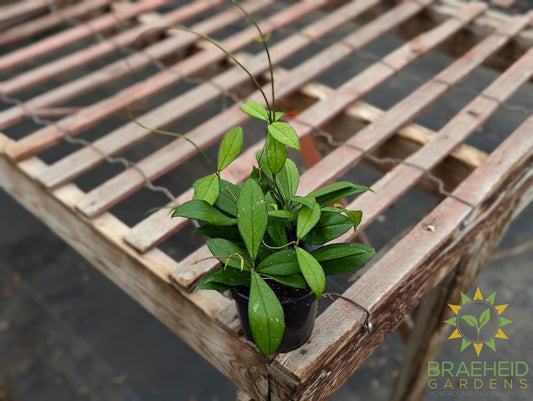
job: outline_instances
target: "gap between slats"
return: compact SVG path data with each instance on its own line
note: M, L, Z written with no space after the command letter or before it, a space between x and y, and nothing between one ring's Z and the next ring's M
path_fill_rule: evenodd
M0 113L0 130L21 120L29 110L36 109L46 106L57 105L103 85L111 83L148 65L152 62L179 52L199 41L196 36L185 34L173 36L155 43L142 50L81 77L35 97L25 103L24 107L16 106ZM100 56L103 48L107 53L111 48L117 51L116 46L126 45L136 39L142 32L146 32L150 27L138 27L133 33L138 34L134 37L128 31L125 36L120 36L116 39L107 40L80 52L80 57L67 56L68 61L72 60L78 67L84 57L93 58L94 54ZM243 18L242 13L235 9L230 9L193 26L192 29L201 30L209 35L225 28ZM166 21L173 24L183 22L185 18L191 18L206 10L205 6L194 8L192 13L187 9L183 12L179 11L167 16ZM57 66L64 70L63 58L36 70L36 77L39 81L43 78L40 74L43 68L51 68L46 74L57 73ZM261 1L263 2L246 4L252 12L258 11L272 3L272 1ZM58 122L58 124L67 124L72 121L76 121L83 112L83 110L76 115ZM22 76L6 83L7 87L12 83L16 84L27 79L27 74L22 74ZM202 66L209 65L206 60L198 60L197 72L202 71ZM42 136L39 132L47 131L41 130L31 135ZM35 77L34 72L29 72L31 76Z
M84 172L104 161L105 156L114 155L136 144L151 135L152 133L134 123L128 123L94 142L94 147L101 150L101 154L90 147L83 148L53 164L39 176L38 180L48 187L55 187L73 179ZM154 128L161 128L174 122L220 96L222 87L225 91L230 91L249 81L249 77L237 66L220 74L209 81L183 94L176 99L168 102L137 118L143 125ZM352 3L334 12L305 30L310 36L295 34L270 48L272 61L275 65L311 43L312 38L318 38L328 33L341 24L350 20L374 5L377 4L378 0ZM266 56L262 53L250 59L246 64L249 70L253 75L258 76L264 73L268 67Z
M125 109L128 105L140 100L150 97L176 83L180 81L182 77L197 73L199 64L206 66L224 59L225 55L215 48L198 53L167 69L141 82L124 89L115 95L90 106L84 109L75 115L61 120L54 125L46 127L33 133L18 141L7 149L7 154L15 160L20 160L35 154L52 146L63 139L65 129L72 136L76 135L105 119ZM319 0L312 2L301 2L261 22L262 30L266 33L293 22L323 5L327 0ZM254 26L240 32L221 42L228 51L235 52L250 43L256 35Z
M119 33L103 41L32 69L0 83L0 92L6 95L11 95L50 80L57 76L110 55L119 48L132 45L142 33L152 29L153 34L157 34L166 29L156 30L158 26L177 25L195 17L201 13L222 3L225 0L206 0L188 5L166 14L156 21L140 25ZM34 108L52 105L67 99L61 98L55 101L51 91L43 95L35 97L25 103L27 107ZM7 123L3 113L0 113L0 128ZM76 96L75 92L68 96ZM11 122L16 121L13 116ZM127 62L127 58L122 61Z
M0 58L0 71L4 71L35 60L38 58L68 46L76 42L92 36L96 32L100 33L113 28L118 22L127 20L133 18L138 15L158 8L172 2L174 0L147 0L130 6L116 12L111 15L107 14L90 21L83 25L74 27L33 44L13 52Z

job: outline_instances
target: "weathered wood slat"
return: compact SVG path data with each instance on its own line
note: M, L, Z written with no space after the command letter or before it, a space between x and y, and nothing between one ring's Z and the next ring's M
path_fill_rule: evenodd
M468 249L468 244L479 234L490 227L492 220L499 218L493 210L499 207L515 207L517 212L533 198L533 171L529 168L533 160L533 117L530 117L466 180L454 191L454 195L472 204L476 208L473 216L468 205L451 197L447 198L417 225L393 248L343 294L361 304L371 311L374 333L361 342L355 351L353 347L363 336L361 325L364 321L363 314L338 301L319 316L310 344L297 351L278 356L276 361L281 366L271 365L273 400L320 400L334 392L382 341L385 337L418 302L443 277ZM468 217L474 229L460 229ZM435 227L435 231L423 229L429 221ZM484 225L474 224L477 219L484 219ZM327 385L322 381L327 377Z
M5 5L0 8L0 26L1 26L7 23L12 24L19 21L31 16L45 12L48 8L49 2L46 0L34 0L30 1L26 0L13 4Z
M463 56L394 106L380 119L364 128L348 140L346 144L330 153L300 180L300 193L305 194L310 192L318 186L328 182L343 174L362 157L364 153L369 153L374 150L400 128L408 123L425 108L435 101L454 85L459 82L476 68L486 59L503 47L508 40L526 26L529 22L529 18L520 16L501 27L494 33L486 38ZM315 116L319 114L329 106L326 99L316 104L317 108ZM312 131L308 126L306 131ZM298 133L304 132L301 128ZM339 103L338 96L335 101ZM339 94L340 90L335 93ZM299 120L303 117L299 116Z
M139 52L101 68L76 80L71 81L35 97L24 104L24 107L15 106L0 113L0 130L21 120L27 113L26 109L38 109L46 106L57 105L105 84L109 84L150 64L153 60L157 60L185 49L195 43L199 39L191 35L184 34L179 36L175 36L159 42ZM210 35L230 25L243 17L242 13L235 9L230 9L192 27ZM247 4L252 12L256 12L269 5L272 1L264 1ZM83 55L89 54L90 58L93 50L100 51L101 47L98 45L86 51L81 51ZM193 17L196 12L205 11L204 6L199 10L194 10L194 13L186 13L185 17ZM116 46L117 42L102 42L107 48ZM198 62L197 71L202 71L202 64ZM83 57L73 60L77 62L83 61ZM74 115L67 122L78 118ZM143 26L139 33L146 32ZM183 14L179 13L178 17L183 18ZM51 70L55 69L56 64L54 63ZM134 40L133 36L127 38ZM23 73L22 79L26 78Z
M466 177L465 173L470 172L481 164L487 158L487 153L467 144L461 144L450 154L450 158L433 170L433 174L442 179L446 185L454 187ZM332 136L334 141L341 142L366 125L375 121L382 117L386 112L364 101L358 101L347 109L341 116L324 127ZM392 157L402 160L415 150L429 142L436 132L416 123L410 123L398 131L396 135L389 140L374 153L377 158ZM302 87L295 99L289 99L290 103L305 104L318 100L332 94L334 90L322 84L314 82ZM443 195L433 189L429 180L426 185L422 185L421 189L439 198ZM365 158L364 162L377 170L388 171L386 166ZM329 152L336 147L327 140L317 137L323 147ZM283 72L277 71L279 77Z
M402 196L420 180L425 174L436 166L491 116L493 112L525 83L533 76L533 50L531 50L466 106L454 117L422 148L404 160L406 164L399 164L371 187L377 194L363 194L348 206L349 209L364 210L365 216L358 229L364 229L398 199ZM335 242L344 242L353 240L354 233L350 232L338 238Z
M215 48L203 51L155 75L144 81L131 86L119 92L115 95L92 105L71 117L61 120L56 124L67 130L72 135L76 135L88 128L95 125L106 118L123 110L130 104L154 95L159 92L180 81L182 77L197 73L201 66L206 66L224 59L225 55ZM48 126L24 138L11 146L7 150L7 154L16 161L26 158L52 146L63 139L63 133L58 126ZM320 0L312 2L301 2L276 14L261 22L262 30L266 33L295 21L323 5L327 0ZM250 43L255 35L253 26L221 42L222 46L231 52L235 52Z
M96 32L104 32L115 26L118 22L127 20L133 18L138 15L158 8L173 1L171 0L151 0L133 4L129 7L120 10L112 14L107 14L87 22L83 25L74 27L33 44L20 49L0 58L0 71L11 69L28 62L33 61L42 56L48 54L91 36Z
M105 155L114 155L134 145L153 133L133 123L129 123L92 143L96 148L101 149L100 153L90 148L84 148L58 161L40 174L38 178L43 184L49 187L55 187L69 181L103 161ZM235 67L213 78L208 82L203 84L139 117L143 125L153 128L161 128L174 122L220 96L222 88L228 92L249 81L249 77L239 67ZM377 4L379 0L352 2L303 30L274 45L270 49L273 64L277 64L311 43L313 39L318 39ZM258 76L264 73L268 68L266 56L262 53L246 61L247 68L253 75Z
M0 92L11 95L49 80L58 75L66 73L79 67L100 59L116 51L118 47L126 47L134 43L142 33L152 29L155 35L166 28L156 31L156 27L180 24L223 2L225 0L203 0L182 7L179 9L163 15L156 21L136 26L111 37L110 39L72 53L58 59L32 69L0 83ZM37 97L27 102L26 106L31 108L38 107ZM0 125L6 123L0 116ZM204 26L200 28L211 29L210 26ZM58 101L48 100L51 104ZM12 122L16 120L7 120Z
M26 23L17 25L16 28L7 29L0 33L0 46L6 45L32 36L36 34L57 26L63 23L65 19L75 19L80 18L89 13L99 10L104 10L113 0L94 0L90 2L84 2L61 9L61 15L57 14L49 14ZM0 8L0 13L4 13L3 12Z

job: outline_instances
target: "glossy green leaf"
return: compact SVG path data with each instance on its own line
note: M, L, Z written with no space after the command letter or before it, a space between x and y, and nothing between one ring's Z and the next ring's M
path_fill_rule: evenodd
M285 329L284 314L281 304L274 292L257 272L252 272L248 310L250 329L255 343L260 351L265 355L269 355L275 352L279 347L283 338Z
M242 148L243 144L243 131L241 127L235 127L228 131L225 135L220 145L218 153L218 161L217 168L219 172L226 168L230 164L232 163L239 154Z
M215 203L219 195L220 189L220 180L218 176L214 174L209 175L199 179L193 184L194 192L193 199L197 199L204 200L208 203L212 205Z
M272 173L277 174L283 167L285 163L287 155L287 148L285 145L273 138L272 134L268 134L266 142L266 152L268 167Z
M269 216L286 219L292 219L296 218L296 216L293 212L286 210L271 210L269 211L268 212Z
M341 205L339 204L335 204L334 207L324 207L323 206L322 211L332 211L338 213L343 213L352 221L354 226L353 225L354 231L355 231L359 225L362 219L363 214L362 211L358 210L353 210L355 211L348 210Z
M287 286L302 289L306 289L307 285L303 277L299 274L285 276L265 275L267 274L264 275L282 284Z
M275 275L279 276L284 275L291 275L299 273L300 270L296 255L296 252L294 248L286 248L275 253L264 259L257 267L257 271L263 274Z
M280 112L275 112L274 120L277 121L279 121L285 114L286 113Z
M252 179L247 179L242 188L237 205L237 223L239 231L252 260L255 260L267 226L268 220L268 213L265 198L259 184Z
M320 298L325 289L326 281L325 275L322 267L316 259L308 252L302 248L297 247L296 252L297 260L302 274L308 285L318 298Z
M270 242L268 242L269 245L278 247L286 245L288 241L287 234L285 227L284 221L282 219L274 217L269 217L267 227L267 232L270 238Z
M172 213L172 217L185 217L201 221L220 226L229 226L237 224L237 220L229 217L224 214L205 201L198 199L194 199L177 206Z
M222 293L223 292L230 289L232 287L230 286L225 284L214 282L205 282L202 281L198 282L194 289L194 291L203 290L214 290Z
M316 204L316 199L312 197L308 196L304 197L298 196L293 196L290 200L296 203L301 204L311 209L313 209L315 204Z
M237 245L231 241L225 239L219 238L214 238L212 239L208 239L206 243L211 253L224 265L237 269L241 270L241 267L244 267L244 269L249 270L250 266L249 262L244 258L244 265L242 265L241 258L238 257L238 255L246 255L245 251Z
M222 284L226 287L219 287L224 288L223 291L227 289L227 287L242 286L250 287L251 276L249 271L243 270L243 271L225 268L227 269L220 268L210 272L201 279L196 286L194 290L207 289L214 289L218 290L218 288L212 288L211 284L215 283L218 284Z
M254 118L261 119L259 120L269 121L269 114L266 108L261 104L255 101L251 100L241 105L241 110L250 116Z
M238 243L242 242L242 239L238 230L237 226L219 226L211 224L204 224L194 230L199 233L207 236L211 238L221 238L229 240L233 242Z
M278 186L284 199L289 199L294 196L297 190L299 181L299 174L298 169L295 163L291 160L287 159L283 168L276 176Z
M341 243L339 244L334 244L326 245L313 251L312 254L319 262L323 268L326 275L344 273L353 270L362 266L374 256L375 250L367 245L354 243Z
M296 132L293 127L286 123L278 121L268 125L268 133L272 135L276 140L287 146L295 149L300 151L300 146L298 136Z
M272 173L268 165L266 153L266 150L261 150L256 153L256 159L258 163L258 164L261 168L261 175L267 178L271 181L273 180Z
M357 193L368 191L372 191L369 187L353 184L349 182L338 182L326 186L317 190L313 192L308 195L309 196L315 197L317 201L321 206L325 206L337 200L350 195Z
M312 244L321 245L339 237L353 227L353 222L347 217L341 214L333 212L329 212L322 212L318 222L314 227L302 240L307 243Z
M237 206L237 201L240 194L240 188L230 182L224 180L220 180L220 191L217 199L213 206L232 216L236 216Z
M300 240L312 230L315 225L319 222L321 214L321 208L319 204L315 202L312 208L304 206L299 210L297 220L297 239Z

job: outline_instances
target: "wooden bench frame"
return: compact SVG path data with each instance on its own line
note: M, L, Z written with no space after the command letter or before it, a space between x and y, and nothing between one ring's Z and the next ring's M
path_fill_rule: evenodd
M49 166L37 154L63 140L64 132L53 124L15 141L0 133L0 182L3 188L144 307L240 387L239 400L320 400L328 398L411 312L413 324L406 332L406 352L393 400L418 400L423 396L425 363L437 354L446 332L441 323L448 303L471 285L511 221L533 198L533 117L528 117L490 156L462 142L521 86L529 82L533 73L533 50L526 50L533 42L532 15L512 17L486 10L483 5L447 0L436 6L429 0L408 0L363 26L324 56L342 59L407 19L419 22L413 25L418 36L377 62L336 90L311 82L322 70L323 58L318 57L300 69L281 71L280 99L310 105L292 120L307 148L306 160L311 167L301 177L302 194L339 176L368 155L406 159L375 184L378 197L359 196L350 206L365 211L364 229L413 185L438 196L441 202L386 251L343 295L360 303L371 312L374 331L370 336L363 330L364 314L337 300L319 316L310 342L294 352L266 358L240 335L233 302L219 293L190 291L201 275L214 267L212 260L190 265L207 254L205 246L178 262L156 246L188 223L185 219L171 219L159 211L130 228L108 211L151 180L167 173L193 154L182 150L184 141L175 141L86 194L71 181L106 159L89 146ZM202 66L223 62L223 57L208 47L178 61L170 69L79 111L55 107L88 89L91 82L105 83L114 67L115 79L128 73L128 69L116 65L0 113L0 129L12 126L29 111L35 116L68 113L59 123L74 136L122 109L132 100L151 96ZM416 58L464 28L478 43L462 42L470 51L385 113L359 99ZM421 111L505 45L509 42L504 73L436 133L410 122ZM333 18L320 21L302 35L294 34L286 52L274 46L274 59L281 60L337 26L336 20L349 9L346 20L353 19L376 2L354 2ZM5 70L85 36L80 27L74 27L0 59L0 70ZM0 92L7 97L60 71L74 68L74 55L19 76L0 84ZM204 146L217 141L229 126L245 121L237 107L232 107L188 134ZM140 3L91 20L92 30L106 32L117 20L134 18L170 0ZM263 25L267 31L286 25L330 2L304 1L282 11ZM220 94L208 85L199 85L197 91L149 113L146 121L155 121L177 105L186 106L194 98L214 99ZM193 46L196 41L179 35L148 47L154 60ZM165 18L165 23L179 23L223 2L197 1ZM344 144L320 158L311 138L320 126ZM259 143L246 151L226 177L241 181ZM212 72L211 80L230 91L242 78L231 70ZM236 21L236 14L230 10L197 28L218 30ZM37 11L41 5L24 1L8 10L12 18L22 18ZM119 128L100 143L117 154L126 147L119 143L125 135ZM224 41L235 52L250 42L252 30L248 29ZM94 46L84 61L107 55L114 48L104 41ZM447 195L435 189L434 181L424 179L429 170L454 190ZM128 45L139 35L139 27L116 35L120 44ZM265 72L264 59L258 56L248 59L257 75ZM427 18L415 16L423 9L440 24L427 29ZM140 56L132 54L130 67L139 68L148 62ZM146 138L149 133L138 129L129 146ZM191 197L191 190L177 197L178 203ZM271 4L271 0L253 5L258 10ZM496 59L494 66L503 67L505 60ZM182 117L171 115L162 125ZM217 133L203 137L211 126Z

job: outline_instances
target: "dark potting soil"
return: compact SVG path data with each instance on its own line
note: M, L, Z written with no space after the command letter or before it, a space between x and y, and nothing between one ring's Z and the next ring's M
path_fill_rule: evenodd
M279 283L270 279L264 280L272 289L277 296L280 302L284 302L294 300L300 298L305 295L309 293L310 289L307 287L304 289L295 288L286 286ZM249 288L245 287L239 287L239 292L249 297Z

